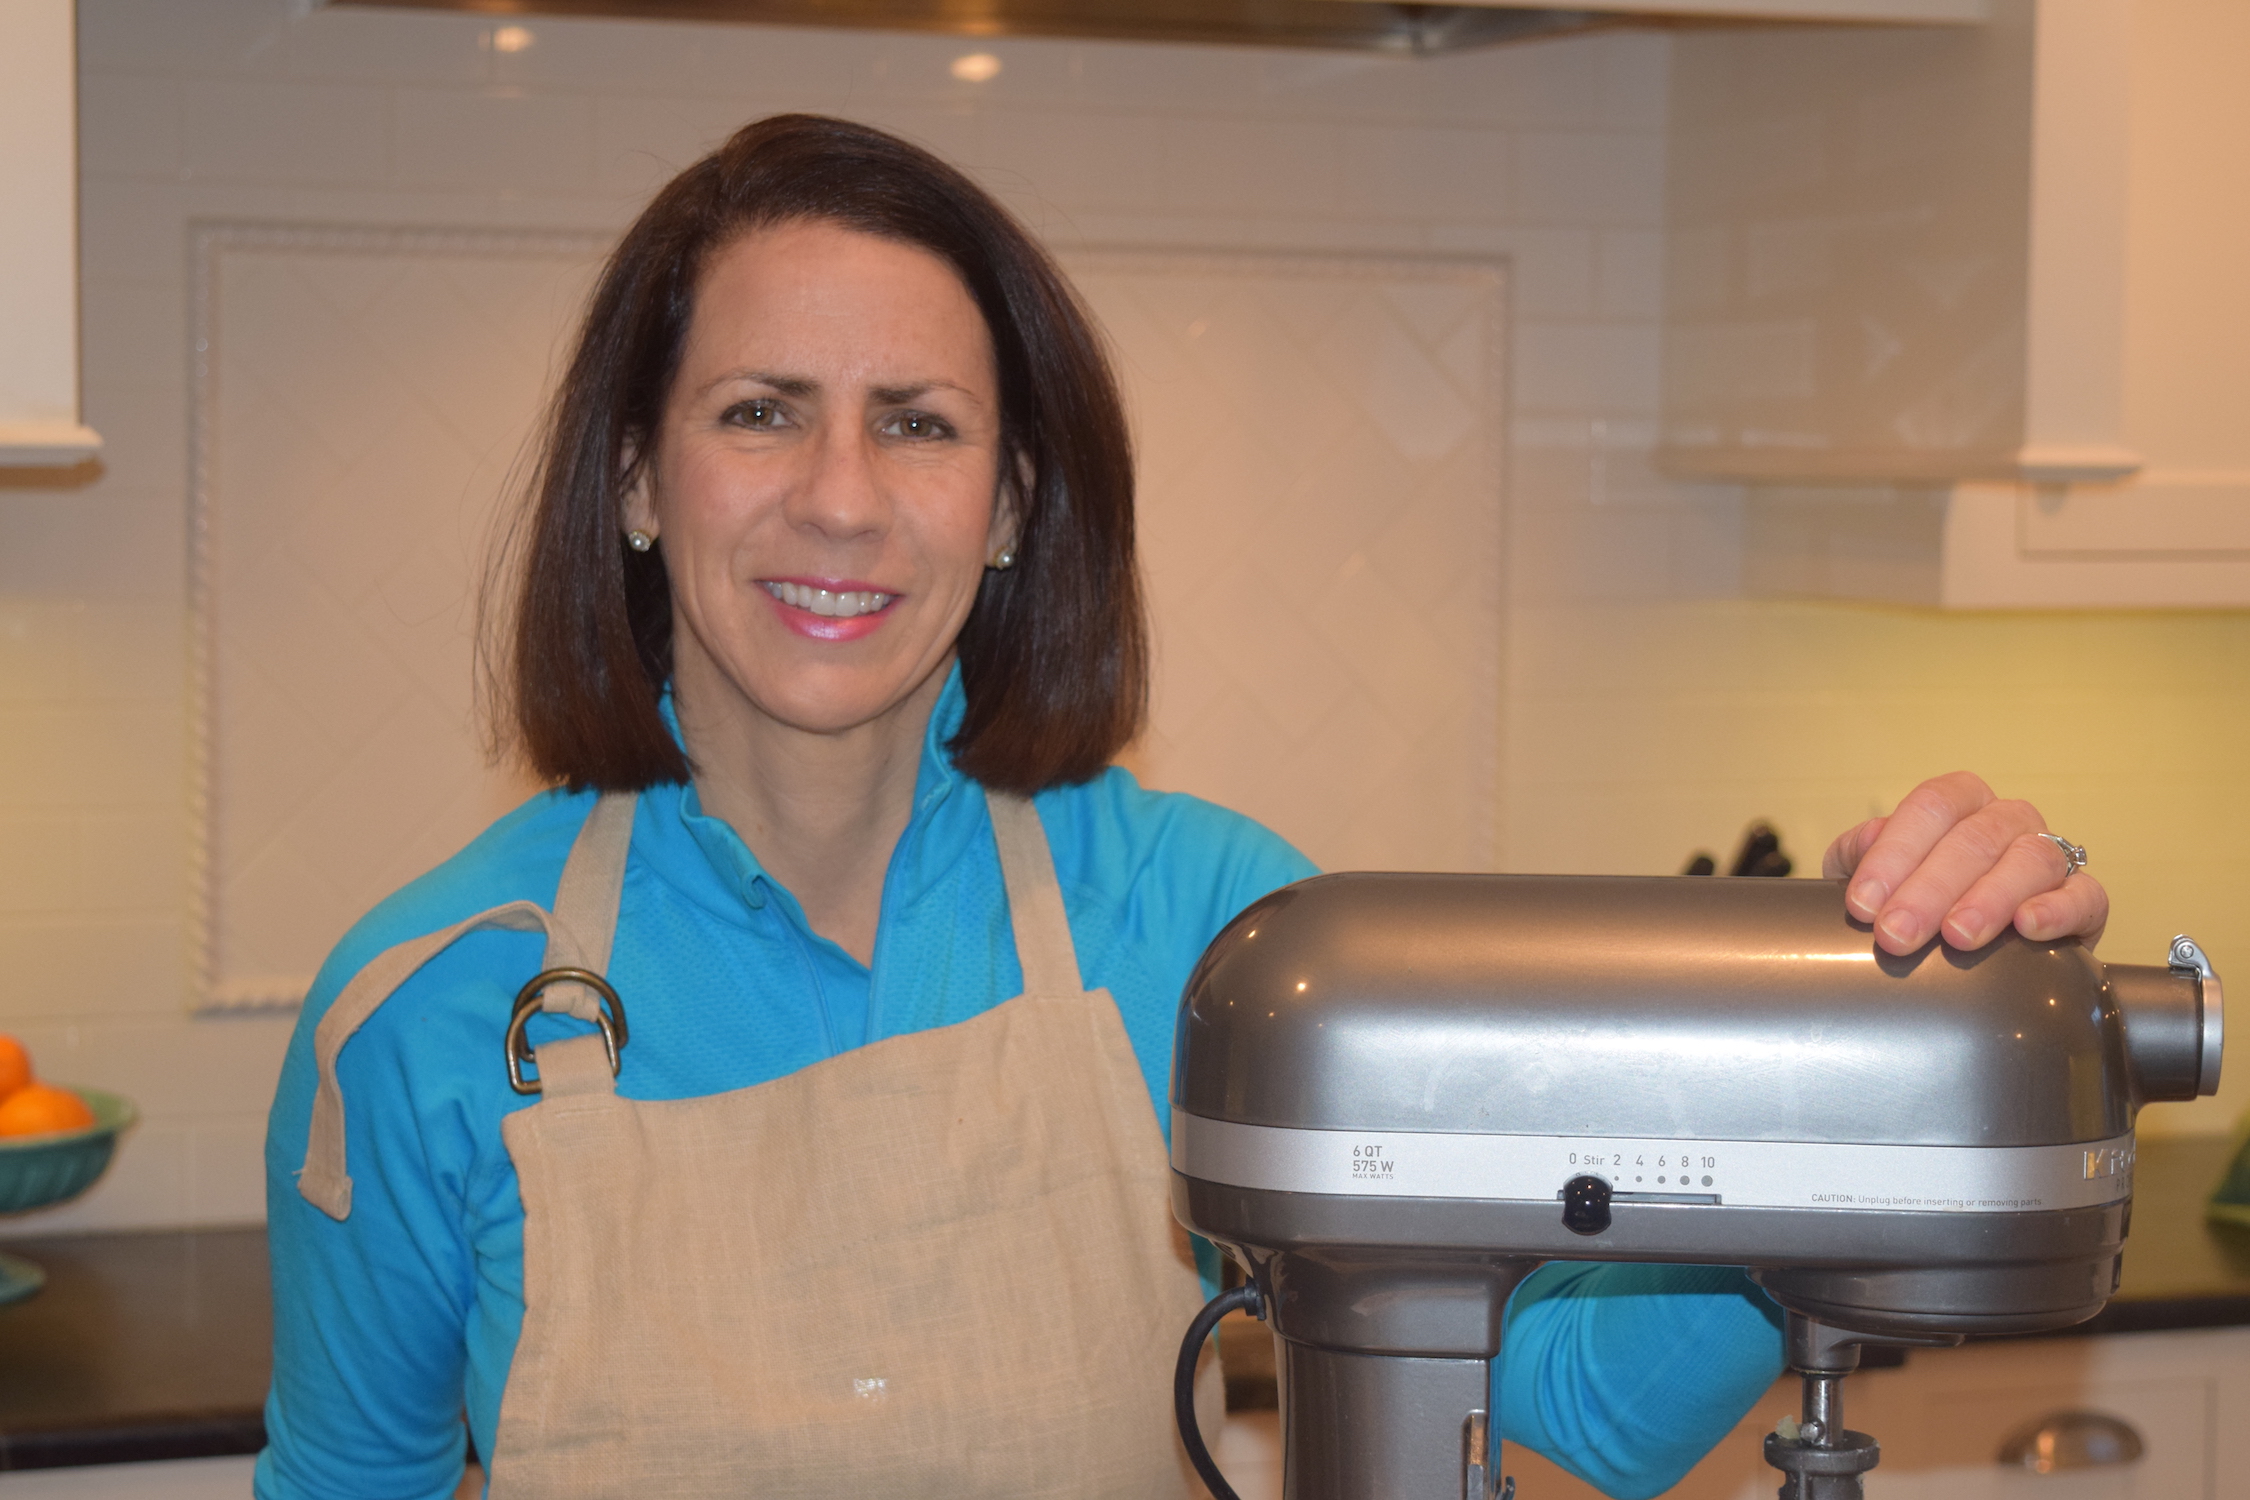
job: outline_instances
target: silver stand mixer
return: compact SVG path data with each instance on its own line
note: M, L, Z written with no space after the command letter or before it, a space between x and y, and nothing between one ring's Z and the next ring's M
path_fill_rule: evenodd
M1263 1315L1277 1338L1286 1500L1496 1500L1508 1492L1487 1392L1509 1293L1551 1259L1743 1265L1786 1312L1786 1361L1803 1379L1802 1415L1765 1440L1785 1500L1857 1500L1880 1448L1845 1425L1841 1385L1867 1345L1951 1345L1970 1335L2055 1330L2094 1316L2114 1290L2129 1212L2137 1109L2216 1091L2222 1040L2221 986L2199 947L2181 937L2162 966L2104 965L2073 940L2031 944L2011 932L1972 954L1932 946L1903 960L1877 950L1833 882L1350 873L1305 881L1259 901L1215 940L1186 986L1171 1081L1174 1213L1244 1267L1250 1285L1221 1299ZM1184 1369L1224 1308L1216 1302L1190 1334Z

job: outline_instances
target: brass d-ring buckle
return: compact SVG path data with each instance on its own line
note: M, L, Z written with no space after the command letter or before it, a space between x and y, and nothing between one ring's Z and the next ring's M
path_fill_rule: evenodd
M623 1005L615 989L599 974L575 966L545 970L532 977L517 993L505 1039L506 1062L511 1088L520 1095L540 1094L542 1085L536 1076L526 1078L523 1067L536 1061L525 1031L529 1018L541 1012L540 997L551 984L574 981L595 991L601 1003L596 1019L613 1079L620 1071L620 1051L629 1038Z

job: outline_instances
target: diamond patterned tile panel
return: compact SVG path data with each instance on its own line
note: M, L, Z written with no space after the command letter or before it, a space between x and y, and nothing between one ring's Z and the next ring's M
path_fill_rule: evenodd
M1328 868L1484 869L1493 865L1501 661L1502 285L1495 267L1418 261L1133 253L1072 257L1069 268L1117 347L1142 459L1141 528L1159 664L1150 728L1126 758L1146 783L1205 795L1264 820Z
M198 518L204 536L195 589L202 637L204 1004L226 1006L293 1003L344 927L389 891L452 851L530 789L512 772L487 766L472 708L474 609L498 512L601 247L589 240L513 234L245 227L212 231L205 244L204 363L197 382Z

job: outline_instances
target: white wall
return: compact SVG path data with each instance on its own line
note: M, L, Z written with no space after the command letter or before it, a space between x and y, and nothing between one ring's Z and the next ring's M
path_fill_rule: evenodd
M529 49L496 53L488 18L308 8L297 0L85 0L80 9L85 381L89 420L108 440L98 482L66 491L0 487L0 976L0 1025L25 1037L51 1076L121 1089L147 1112L108 1181L78 1205L9 1223L10 1233L57 1226L243 1221L261 1215L258 1141L287 1017L186 1018L187 775L184 728L189 224L202 220L618 230L652 187L740 122L787 108L841 113L904 132L963 163L1062 248L1098 245L1505 257L1513 301L1511 550L1519 611L1731 593L1735 497L1661 482L1646 462L1654 434L1666 38L1627 30L1415 62L1318 52L1020 42L992 44L1005 71L982 86L953 81L946 64L967 47L939 37L532 19ZM1505 832L1514 862L1554 867L1579 856L1574 829L1555 840ZM1728 803L1712 839L1761 809ZM1536 661L1568 645L1542 632Z

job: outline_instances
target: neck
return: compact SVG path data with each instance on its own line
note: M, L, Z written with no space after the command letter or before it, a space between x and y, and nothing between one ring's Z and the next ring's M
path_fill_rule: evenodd
M888 863L910 818L927 724L947 675L941 669L894 709L864 724L832 733L801 730L757 712L728 712L724 707L731 685L697 683L684 671L676 680L675 701L704 811L729 823L770 875L794 894L812 927L864 963L871 963Z

